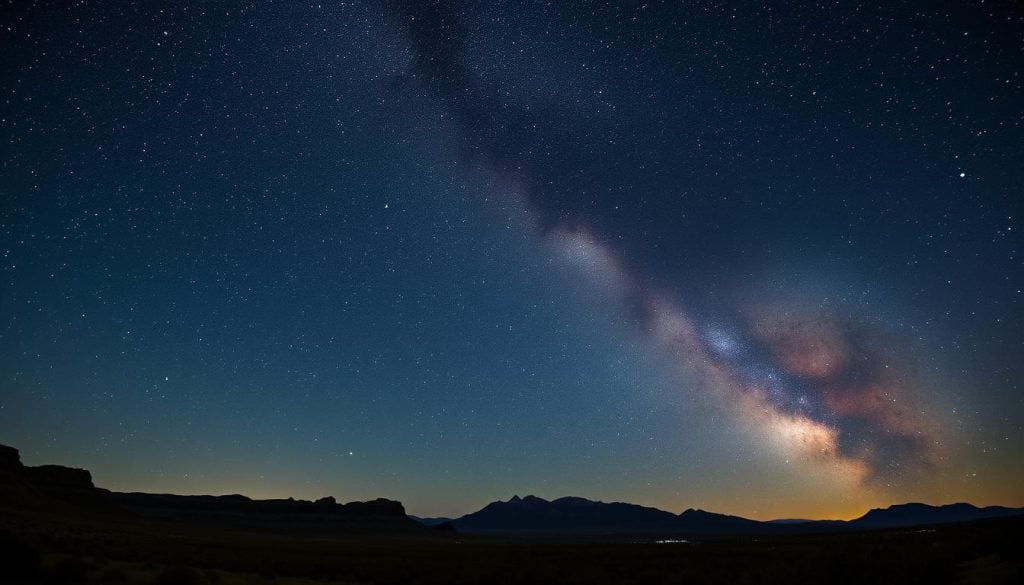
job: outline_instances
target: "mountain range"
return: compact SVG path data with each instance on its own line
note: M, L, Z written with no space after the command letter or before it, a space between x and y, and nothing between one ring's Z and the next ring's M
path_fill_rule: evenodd
M628 503L604 503L577 497L563 497L551 501L530 495L491 503L480 510L455 519L435 518L417 520L426 525L435 526L448 523L459 532L489 534L614 535L672 535L696 537L760 535L847 531L883 528L895 528L967 521L1024 514L1024 509L995 506L980 508L965 502L938 506L919 503L894 505L884 509L873 509L854 520L792 520L760 521L695 509L689 509L679 514Z
M678 514L630 503L607 503L576 497L563 497L551 501L530 495L491 503L480 510L455 519L409 517L400 502L385 499L339 504L331 496L312 501L291 499L254 500L241 495L203 496L115 492L93 486L90 471L54 465L24 466L16 449L0 445L0 511L6 508L23 511L48 509L72 514L82 512L118 517L125 515L235 529L318 534L435 534L454 531L466 534L614 536L674 536L692 538L814 533L909 527L978 520L1024 514L1024 509L995 506L980 508L967 503L934 506L915 502L871 510L855 520L791 520L759 521L695 509Z

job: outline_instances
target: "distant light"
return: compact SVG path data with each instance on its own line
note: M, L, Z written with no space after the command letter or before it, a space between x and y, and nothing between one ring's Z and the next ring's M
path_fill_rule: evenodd
M961 178L965 178L966 174L964 172L960 172L962 173L959 173L959 177Z

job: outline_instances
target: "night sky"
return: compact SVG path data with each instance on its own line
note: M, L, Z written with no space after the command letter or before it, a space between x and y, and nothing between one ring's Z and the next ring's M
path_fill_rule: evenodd
M848 518L873 507L908 501L1024 505L1024 192L1024 16L1014 2L603 2L191 2L6 2L0 13L0 442L20 448L27 464L55 463L89 468L99 486L117 490L285 497L394 498L418 515L459 515L514 494L626 501L680 511L691 506L752 517Z

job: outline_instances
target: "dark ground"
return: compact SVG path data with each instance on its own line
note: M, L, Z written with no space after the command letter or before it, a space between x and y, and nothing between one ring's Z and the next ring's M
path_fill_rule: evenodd
M627 540L525 540L470 537L444 533L398 536L316 536L233 531L223 528L141 518L113 510L60 507L46 509L0 508L0 583L281 583L323 582L392 584L535 583L860 583L890 582L1016 583L1024 573L1024 518L1009 518L924 528L823 535L700 541L668 544Z

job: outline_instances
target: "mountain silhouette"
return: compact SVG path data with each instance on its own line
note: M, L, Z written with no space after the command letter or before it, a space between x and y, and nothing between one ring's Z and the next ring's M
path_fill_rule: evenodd
M760 521L691 508L677 515L659 509L624 503L607 503L576 497L564 497L549 501L532 495L521 498L515 495L507 501L496 501L475 512L450 522L458 531L468 533L510 533L614 535L673 535L695 537L747 536L816 533L892 528L958 522L1024 514L1024 510L997 506L978 508L969 504L954 504L939 506L915 503L895 505L885 509L875 509L853 521L788 519L769 521Z
M254 500L242 495L209 496L114 492L94 486L89 471L55 465L23 466L18 450L0 444L0 507L57 511L67 515L99 513L109 517L141 517L221 528L311 534L403 533L435 534L454 530L463 533L581 535L672 535L690 537L756 536L780 534L801 534L896 528L963 522L1024 514L1024 509L995 506L980 508L965 502L938 506L919 503L902 504L872 510L852 521L777 520L764 522L691 508L677 515L660 509L622 502L607 503L578 497L564 497L549 501L532 495L493 502L480 510L453 520L446 518L419 518L407 516L401 502L381 498L371 501L340 504L330 496L313 501L289 499Z
M766 523L735 516L709 512L697 509L688 509L678 516L679 524L683 532L697 534L713 535L738 534L765 532L771 529Z
M513 496L510 500L494 502L475 512L452 521L455 528L462 532L473 533L527 532L542 533L714 535L759 533L769 531L770 527L765 523L739 517L691 509L677 515L659 509L626 503L607 503L576 497L564 497L550 501L531 495L525 497Z
M1024 514L1024 509L995 506L980 508L968 503L959 503L937 506L920 503L897 504L884 509L872 509L863 516L849 523L859 528L892 528L969 521L998 517Z
M420 533L426 530L407 516L401 502L380 498L366 502L337 503L332 496L313 501L289 499L254 500L242 495L213 496L136 493L121 493L95 487L87 470L51 465L33 467L22 465L18 450L0 444L0 507L58 510L65 515L102 513L106 517L146 518L195 524L211 527L276 532L323 534L342 533Z
M651 533L673 532L678 528L679 518L674 514L653 508L624 503L602 503L576 497L565 497L550 501L531 495L522 498L514 496L508 501L493 502L477 512L468 514L451 522L459 532L536 532L559 533L622 533L626 532Z

